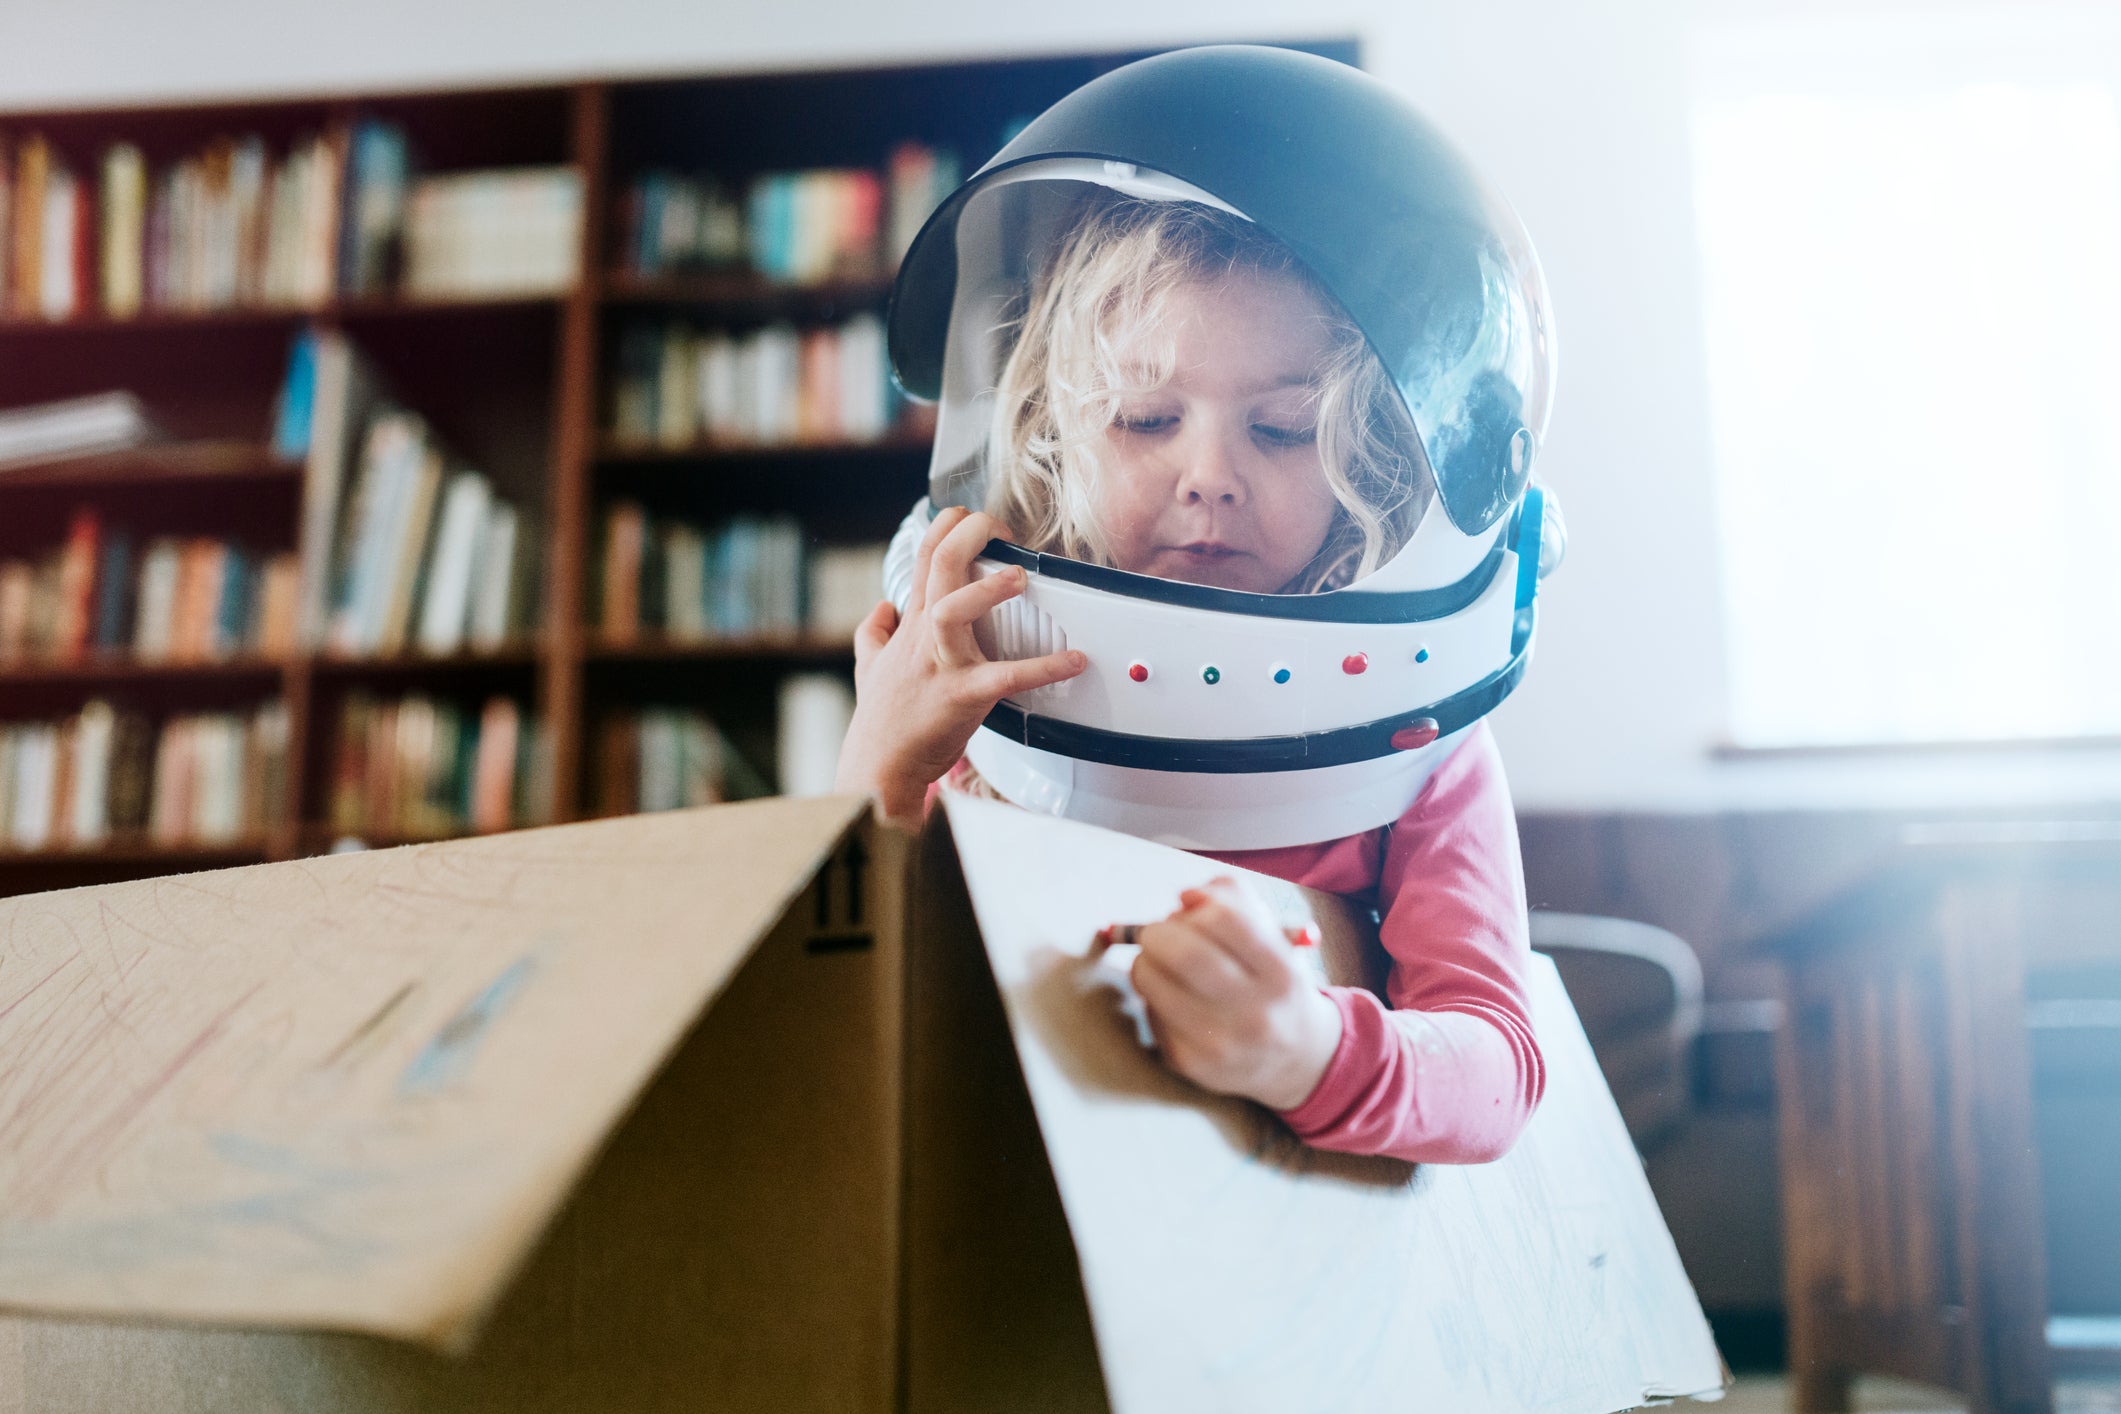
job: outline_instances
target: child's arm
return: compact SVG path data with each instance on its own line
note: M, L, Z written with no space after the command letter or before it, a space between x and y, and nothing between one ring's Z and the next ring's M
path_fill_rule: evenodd
M978 578L972 566L988 542L1004 532L986 515L949 507L937 515L917 553L910 597L903 615L887 601L878 604L857 631L855 642L857 703L841 752L836 785L843 791L872 794L887 822L916 829L925 811L929 786L950 769L988 712L1004 697L1077 675L1088 660L1075 650L1019 661L990 662L978 645L973 626L990 610L1021 592L1026 578L1020 567Z
M1481 1162L1498 1158L1512 1146L1544 1093L1544 1065L1531 1025L1525 979L1530 952L1521 863L1511 802L1492 740L1484 727L1472 732L1429 781L1417 802L1388 833L1379 881L1383 944L1392 957L1389 1008L1362 988L1328 989L1342 1016L1341 1041L1313 1093L1283 1116L1299 1136L1319 1148L1390 1155L1421 1162Z

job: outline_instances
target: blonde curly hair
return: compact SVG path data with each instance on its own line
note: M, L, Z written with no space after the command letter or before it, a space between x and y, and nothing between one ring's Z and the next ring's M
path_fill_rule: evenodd
M1337 508L1319 551L1279 593L1308 593L1344 587L1389 561L1407 541L1432 493L1433 481L1416 430L1389 377L1359 329L1285 245L1242 217L1191 201L1147 200L1100 192L1092 196L1043 269L1013 324L1014 344L1000 375L987 450L988 512L1012 528L1027 547L1111 566L1109 546L1093 512L1100 446L1124 399L1161 387L1175 369L1172 340L1154 338L1166 298L1179 286L1254 275L1293 280L1312 295L1326 319L1331 349L1313 384L1319 457Z

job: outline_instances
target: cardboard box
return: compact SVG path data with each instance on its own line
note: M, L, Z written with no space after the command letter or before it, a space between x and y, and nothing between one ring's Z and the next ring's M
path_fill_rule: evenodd
M1722 1369L1623 1129L1550 967L1536 973L1536 1016L1551 1073L1547 1101L1516 1151L1489 1167L1421 1168L1305 1150L1256 1107L1198 1093L1141 1050L1112 966L1084 959L1096 925L1154 913L1221 866L1183 853L981 801L955 799L919 847L869 823L858 801L768 801L60 893L0 903L0 1307L0 1411L373 1411L1533 1409L1600 1414L1656 1396L1721 1390ZM1320 899L1337 976L1377 960L1354 915Z

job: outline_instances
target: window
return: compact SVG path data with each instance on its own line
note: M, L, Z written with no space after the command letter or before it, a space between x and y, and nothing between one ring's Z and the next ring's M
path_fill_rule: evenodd
M1699 47L1693 138L1735 743L1746 747L2091 736L2121 733L2121 115L2116 99L2121 30L2095 13L2030 9L1826 17L1718 33Z

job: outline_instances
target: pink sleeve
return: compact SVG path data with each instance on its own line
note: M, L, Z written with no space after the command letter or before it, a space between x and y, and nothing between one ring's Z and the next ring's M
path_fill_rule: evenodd
M1495 747L1484 724L1470 733L1387 835L1377 888L1384 911L1381 938L1392 959L1389 1006L1361 988L1328 988L1343 1018L1341 1043L1311 1097L1282 1116L1300 1138L1322 1149L1390 1155L1418 1162L1475 1163L1497 1159L1512 1146L1544 1093L1544 1064L1531 1027L1525 981L1530 952L1522 871L1513 811Z

